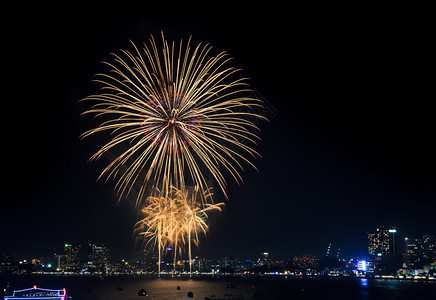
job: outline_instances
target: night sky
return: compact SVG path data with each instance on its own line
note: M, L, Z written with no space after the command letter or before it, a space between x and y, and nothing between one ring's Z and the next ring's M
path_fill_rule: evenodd
M130 48L129 39L139 44L163 30L168 40L188 39L191 34L194 42L210 43L220 51L228 51L234 58L233 64L249 77L251 86L266 101L270 122L260 123L262 141L258 148L261 155L255 162L260 172L247 168L243 175L244 183L239 186L230 181L225 212L213 219L209 236L202 241L198 255L254 257L265 251L276 257L288 258L304 253L323 255L329 242L341 250L343 256L364 255L366 251L366 231L379 225L396 226L400 237L436 232L436 166L434 136L435 124L434 83L430 76L434 71L429 30L425 20L391 11L376 12L351 9L347 14L322 8L299 11L290 9L278 15L268 10L242 13L229 11L219 17L158 16L121 14L41 13L18 14L5 30L2 62L4 75L2 99L2 151L3 173L0 216L0 254L14 252L26 258L41 256L49 257L66 243L102 242L112 248L113 258L130 258L133 254L132 227L137 216L129 200L117 202L112 183L95 182L106 161L87 163L88 158L98 149L105 136L78 139L81 133L98 125L98 120L80 115L88 106L77 102L100 87L92 81L94 74L106 70L100 61L112 59L109 53Z

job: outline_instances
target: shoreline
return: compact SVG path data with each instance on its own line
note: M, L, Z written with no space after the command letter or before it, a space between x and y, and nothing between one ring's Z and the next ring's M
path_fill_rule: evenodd
M183 280L226 279L285 279L283 280L292 279L364 279L387 280L414 281L427 282L436 282L436 278L432 277L414 276L415 277L397 276L388 275L386 276L359 276L333 275L310 275L304 276L300 275L278 274L245 274L241 275L237 274L194 274L191 276L188 274L178 274L174 276L173 274L162 274L159 278L157 274L82 274L76 273L70 274L53 272L47 273L33 272L35 273L17 274L0 274L0 278L27 277L60 277L64 278L68 277L81 278L97 278L101 280L116 278L137 278L150 279L173 280Z

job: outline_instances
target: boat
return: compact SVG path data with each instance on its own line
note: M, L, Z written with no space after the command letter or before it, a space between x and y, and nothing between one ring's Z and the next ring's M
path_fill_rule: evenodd
M47 289L41 288L34 286L31 288L13 291L13 296L4 296L4 300L20 299L24 299L55 300L65 300L70 299L66 294L66 290L64 289L56 290L58 289Z

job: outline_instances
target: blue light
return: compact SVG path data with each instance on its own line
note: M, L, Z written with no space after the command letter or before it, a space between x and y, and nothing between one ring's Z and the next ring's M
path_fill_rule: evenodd
M358 270L363 271L367 271L367 262L364 260L360 260L362 261L358 261L358 265L357 266Z
M55 290L38 288L35 286L32 288L20 290L16 290L13 292L13 296L5 296L4 300L13 299L51 299L64 300L66 296L66 291L65 289L61 290Z

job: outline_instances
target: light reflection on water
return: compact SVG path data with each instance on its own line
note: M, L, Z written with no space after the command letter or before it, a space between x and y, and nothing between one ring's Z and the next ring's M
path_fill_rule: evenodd
M11 282L11 289L18 289L26 288L36 285L43 288L67 288L68 295L73 296L73 300L96 300L171 299L218 299L332 299L396 299L401 296L405 299L435 299L436 289L436 282L420 282L396 280L389 280L358 278L288 278L232 278L164 279L133 277L109 277L102 280L95 277L68 277L56 276L52 277L24 276L19 276L9 279L0 277L0 289L4 287L7 282ZM138 291L143 288L148 291L148 297L138 297ZM229 282L235 283L235 288L226 288ZM187 294L191 291L195 297L188 298ZM180 285L180 291L176 287Z
M188 299L188 292L192 292L195 299L199 299L204 300L207 296L211 299L240 299L242 300L253 299L254 293L254 287L247 282L237 282L234 287L228 289L227 284L233 280L219 280L215 281L205 280L197 280L187 279L183 280L171 279L148 279L118 280L110 278L97 282L88 282L81 280L72 284L67 287L68 294L72 296L72 300L134 300L142 299L151 300ZM148 297L139 297L138 293L140 289L144 289L148 292Z
M368 290L368 279L364 278L360 278L360 299L370 299L370 296Z

